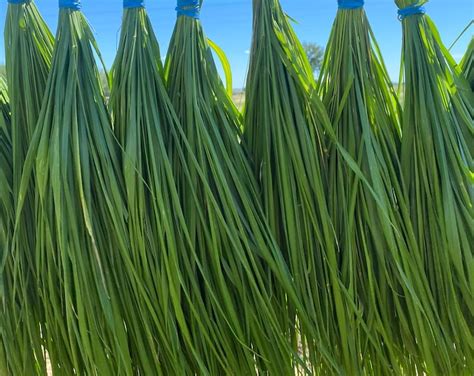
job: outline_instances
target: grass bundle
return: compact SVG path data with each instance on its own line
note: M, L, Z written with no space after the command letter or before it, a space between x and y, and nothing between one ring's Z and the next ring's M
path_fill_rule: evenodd
M25 2L17 1L9 3L6 20L5 31L6 63L7 79L9 86L9 95L11 100L12 120L12 139L14 151L14 170L21 172L26 155L35 129L41 106L48 76L50 69L53 50L54 38L45 22L39 13L33 1L25 0ZM21 173L15 173L14 184L16 195L19 188Z
M131 260L125 221L127 214L125 205L118 144L115 140L104 98L95 59L94 50L98 53L95 40L85 18L79 10L80 2L71 0L61 0L57 33L51 71L47 84L42 109L26 160L18 197L24 199L31 183L35 182L38 199L38 211L35 229L36 239L34 274L41 276L36 282L45 316L45 341L54 374L116 375L134 373L129 344L134 331L126 313L135 312L137 292L143 289ZM21 210L25 201L19 201L16 224L28 213Z
M51 61L53 46L53 36L32 1L9 1L4 34L6 51L6 69L12 116L11 121L12 161L13 165L12 186L14 206L18 203L21 175L25 159L38 119ZM41 323L43 319L36 288L36 283L39 277L34 271L36 238L33 230L36 224L35 196L33 186L26 193L23 218L16 230L15 247L6 256L4 273L10 284L6 294L5 300L9 317L5 318L4 325L10 329L7 350L7 360L9 371L13 374L26 374L45 373L45 363L42 352Z
M402 60L404 76L404 109L402 127L401 167L406 184L410 210L416 238L430 286L443 327L446 349L442 347L432 362L426 364L427 372L434 374L458 374L471 373L474 368L474 298L473 294L474 272L472 267L474 236L474 172L473 152L474 124L472 114L473 97L464 79L460 76L456 63L443 44L432 20L424 14L423 4L427 1L421 1L411 4L411 0L397 0L403 31L403 45ZM447 348L450 357L444 356Z
M138 341L134 346L137 353L135 363L139 364L140 373L169 375L212 374L206 363L206 355L197 351L219 352L210 340L214 335L203 300L194 298L201 296L201 288L198 282L192 279L194 273L193 250L180 202L167 147L170 138L178 139L178 121L165 87L159 46L142 1L124 1L124 11L118 51L112 71L112 86L110 104L112 110L116 135L124 150L123 165L129 215L128 223L134 262L144 283L148 295L140 303L140 310L148 315L138 326L146 330L142 347ZM201 340L205 343L200 349L194 343ZM193 318L196 327L188 325ZM187 166L182 164L183 171L187 171ZM234 354L221 354L223 358Z
M253 42L250 55L251 59L246 89L246 97L244 141L253 159L255 176L260 179L264 209L273 232L285 256L300 298L313 321L311 326L306 326L300 317L292 316L293 325L301 324L300 345L314 372L338 372L357 373L358 355L355 335L352 331L356 314L353 303L343 288L339 278L338 249L333 226L329 214L325 189L326 177L324 131L329 128L329 120L324 106L314 93L315 83L306 55L289 22L288 16L284 13L278 0L254 0Z
M295 363L305 366L287 338L295 329L289 319L287 304L302 311L302 318L309 322L291 282L286 265L272 237L259 204L257 186L246 154L239 142L241 135L241 118L218 75L211 49L198 18L201 5L200 1L178 1L178 18L169 48L165 69L169 94L181 122L183 137L178 143L171 139L174 167L180 196L192 243L196 248L197 263L201 267L194 272L201 284L208 317L212 317L214 329L209 332L217 350L215 355L206 351L206 341L197 349L205 354L210 374L259 374L266 371L272 374L294 374ZM183 157L189 168L188 172L183 169Z
M11 116L6 84L0 76L0 260L3 260L0 264L0 370L0 375L6 375L10 372L7 359L8 348L11 338L6 333L10 328L5 325L8 321L8 309L6 296L9 287L8 280L5 274L4 260L9 251L14 219L12 183L13 175L11 137Z
M406 201L399 157L401 139L400 126L401 110L363 6L363 1L339 1L339 8L328 42L318 87L332 122L336 138L354 160L367 180L368 185L355 173L334 144L328 148L328 201L340 247L341 279L358 306L363 307L363 318L369 330L367 339L362 331L360 352L364 354L361 366L366 373L387 374L392 371L414 373L426 364L431 368L436 358L442 359L449 353L443 334L416 241Z
M471 86L471 90L474 91L474 37L472 37L467 50L466 53L461 62L461 68L465 77L466 77Z

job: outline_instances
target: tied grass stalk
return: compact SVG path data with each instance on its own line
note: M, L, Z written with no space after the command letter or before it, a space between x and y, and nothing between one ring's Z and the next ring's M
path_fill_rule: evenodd
M299 340L306 358L315 373L334 372L358 373L359 353L355 329L357 320L354 303L343 287L339 276L338 247L327 205L324 131L331 126L324 106L314 93L315 82L306 55L285 14L277 0L253 0L253 39L250 56L250 65L246 89L246 97L244 142L253 159L255 175L260 181L264 209L272 230L286 258L297 291L304 306L293 319L293 325L301 324ZM309 324L302 320L304 313L312 319Z
M122 162L129 214L128 226L132 245L132 260L137 265L148 295L139 302L141 310L150 314L142 326L147 330L144 345L135 348L145 353L136 355L139 370L145 374L181 375L190 374L213 374L208 357L212 355L229 364L226 373L238 366L238 358L233 360L234 355L217 346L220 335L207 310L199 281L193 278L198 267L193 261L195 251L190 239L180 201L167 148L170 138L178 138L176 131L179 124L165 87L160 49L150 21L141 1L137 1L134 6L124 9L119 47L112 71L112 86L110 104L112 110L116 135L124 150ZM183 163L183 172L189 168ZM123 3L130 6L130 0Z
M435 357L439 369L428 368L428 372L435 374L439 372L453 374L473 373L474 367L474 295L473 245L474 241L474 173L473 150L474 126L472 114L473 97L455 62L443 44L434 24L421 7L427 1L420 1L412 5L410 0L397 0L403 29L402 74L404 72L404 110L402 124L403 135L401 153L401 163L403 178L406 183L409 205L416 238L435 303L443 325L445 340L450 346L449 364L444 363L444 357Z
M8 8L5 27L6 68L12 114L12 138L14 153L14 170L20 172L15 174L14 181L14 190L17 197L19 188L24 161L36 126L50 69L54 43L54 39L52 34L39 12L34 2L26 0L22 2L9 3Z
M157 57L161 56L149 19L143 7L124 8L119 46L112 72L112 85L109 107L112 109L115 133L124 150L122 163L129 216L128 225L132 248L132 261L138 266L149 296L139 302L141 311L150 311L149 317L137 327L144 330L143 345L136 344L132 350L137 369L146 374L186 374L179 351L179 333L178 326L172 312L167 306L172 306L169 292L175 290L167 274L168 260L164 261L168 253L176 253L177 242L175 229L172 220L172 208L166 204L171 202L173 195L169 193L168 160L161 131L162 116L166 118L166 110L162 104L162 97L158 97L160 81L161 67Z
M444 362L449 359L450 345L444 342L444 336L415 237L406 202L399 158L401 139L400 125L401 109L361 1L357 9L344 8L348 2L340 0L338 13L334 22L325 55L318 87L331 119L337 140L357 163L360 170L367 179L367 185L358 177L334 145L330 146L328 153L328 184L330 213L333 218L341 252L339 261L342 281L359 306L364 307L364 319L370 331L365 346L362 366L365 371L373 374L388 373L392 371L415 373L426 365L435 370L434 362Z
M12 189L15 208L19 200L19 188L25 159L38 119L50 67L54 41L51 33L32 0L10 2L8 6L4 35L6 51L6 69L12 116L12 126L11 131L13 172ZM45 331L36 285L40 276L35 273L35 248L36 238L34 232L36 221L36 213L34 187L30 186L24 206L24 215L16 231L17 235L11 251L6 256L4 273L10 284L5 296L8 314L4 321L6 326L10 326L10 336L7 348L7 358L8 366L13 374L29 374L46 372L43 354L41 333Z
M203 295L208 313L213 319L218 342L214 345L222 348L223 360L210 354L206 358L212 374L259 374L265 372L272 374L293 374L295 365L306 367L288 341L288 332L294 333L294 323L289 320L287 302L283 297L288 293L288 301L302 309L289 277L286 265L272 237L259 204L257 188L246 154L239 142L241 135L241 119L220 79L212 56L212 52L198 17L201 5L199 1L178 2L178 18L171 41L165 68L168 90L181 124L181 140L170 140L178 188L192 242L196 247L199 268L194 273L203 286ZM206 344L197 337L199 350L207 355ZM188 163L189 171L183 170L183 163Z
M19 193L20 200L16 217L16 225L27 214L22 209L28 188L34 180L38 198L38 208L36 228L35 273L42 277L38 281L42 308L45 312L46 344L54 374L118 375L134 373L129 346L133 344L134 328L128 317L136 312L138 293L143 290L131 261L125 221L127 215L124 202L118 144L115 140L101 85L94 52L99 53L91 31L77 1L61 0L55 49L41 112L26 160ZM134 319L140 324L142 318L138 313Z
M13 178L13 169L11 139L11 117L9 101L6 84L0 76L0 261L4 260L10 249L10 244L13 227L14 212L12 184ZM8 304L7 293L10 287L3 261L0 263L0 336L1 340L0 347L0 374L5 375L9 374L11 370L7 357L9 343L14 340L8 332L12 328L5 324L8 323L8 312L9 308Z

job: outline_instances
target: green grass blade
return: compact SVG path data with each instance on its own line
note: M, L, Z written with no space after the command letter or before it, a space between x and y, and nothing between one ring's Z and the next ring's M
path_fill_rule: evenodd
M474 37L472 37L467 50L460 64L464 75L467 79L471 86L471 90L474 91Z
M7 356L11 351L8 347L13 337L10 331L12 329L8 324L10 323L9 290L9 271L6 267L7 258L10 251L10 244L13 231L14 205L12 185L13 181L13 158L11 140L11 115L6 83L0 77L0 336L1 340L0 349L0 374L7 375L12 367L12 360L8 360Z

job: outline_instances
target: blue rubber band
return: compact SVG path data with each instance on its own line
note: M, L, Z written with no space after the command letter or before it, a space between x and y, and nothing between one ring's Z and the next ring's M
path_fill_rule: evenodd
M178 17L183 16L185 16L190 17L195 19L199 19L200 16L201 0L178 0L176 9Z
M81 8L81 4L80 0L59 0L59 8L65 8L75 10L80 10Z
M123 3L123 8L127 9L132 8L137 8L144 7L145 0L124 0Z
M81 1L79 0L59 0L59 7L62 8L70 9L75 10L80 10L81 8Z
M338 0L338 3L339 9L358 9L363 7L364 5L364 0Z
M400 21L404 20L407 17L415 15L421 15L425 14L425 9L422 5L412 4L405 8L401 9L398 10L398 17Z
M13 4L25 4L30 2L32 0L8 0L8 3Z

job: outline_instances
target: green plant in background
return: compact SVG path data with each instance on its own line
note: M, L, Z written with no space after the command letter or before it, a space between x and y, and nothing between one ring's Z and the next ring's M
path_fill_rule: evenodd
M99 72L95 62L96 42L76 0L61 0L56 42L51 70L41 112L26 160L19 193L19 198L24 198L30 185L34 180L38 198L38 209L35 232L37 238L34 273L41 276L37 281L37 288L41 296L41 306L45 314L46 330L43 334L51 361L52 371L57 374L117 375L134 373L129 346L136 345L134 325L140 325L142 317L137 315L130 321L130 316L137 312L137 302L143 287L132 262L125 222L127 215L124 199L124 185L122 179L118 144L115 140L101 86ZM29 213L22 210L25 202L20 200L16 223Z
M12 183L13 177L11 138L11 116L6 82L0 76L0 260L4 260L10 249L10 243L13 230L13 222L14 216ZM5 325L8 315L7 310L9 309L6 298L8 293L10 279L6 276L3 261L0 265L0 323L0 337L2 340L0 347L0 375L6 375L10 372L7 357L8 353L6 347L8 344L7 340L9 336L6 332L11 329Z
M203 286L209 316L213 318L218 342L219 354L207 354L205 341L199 351L209 356L206 360L211 374L254 374L268 371L272 374L293 374L295 363L303 367L296 348L291 348L287 336L295 331L294 323L289 320L290 312L301 311L301 317L307 324L308 318L292 284L282 256L270 233L259 204L258 192L246 154L239 142L241 135L241 119L219 77L212 55L211 49L198 18L201 5L199 1L178 1L178 18L170 45L165 68L168 90L182 126L182 130L186 138L181 141L182 145L172 145L174 156L173 160L178 187L192 242L196 248L201 269L196 272ZM179 153L181 147L186 160L194 163L188 172L184 171Z
M356 174L334 144L328 148L328 203L339 241L341 278L348 291L363 311L364 320L369 330L369 336L359 341L364 344L362 364L365 373L380 374L416 372L427 364L432 365L434 357L448 356L449 346L444 340L433 297L430 291L411 222L401 172L399 157L401 139L400 124L401 110L363 6L364 2L338 0L339 8L330 36L318 86L332 122L336 138L354 160L367 180L367 185Z
M211 287L201 286L195 275L201 266L196 263L194 246L191 242L168 154L170 140L181 144L180 125L168 96L164 82L159 46L142 1L124 1L124 10L119 47L112 71L112 87L110 103L117 137L123 147L124 153L122 161L129 214L128 222L133 254L132 258L144 283L147 295L138 302L141 311L148 312L150 316L137 325L146 331L145 346L136 343L132 350L137 353L134 360L140 373L169 375L210 374L210 357L217 357L219 362L231 362L235 354L226 352L218 346L221 335L212 317L207 310L207 290L211 296ZM181 173L189 175L188 163L194 166L195 161L182 159L181 164ZM225 338L232 343L234 338Z
M36 261L35 257L36 237L34 231L36 224L36 208L34 187L30 186L24 197L20 198L19 189L25 158L37 123L50 66L54 40L52 34L32 1L12 1L8 6L4 35L6 51L6 71L12 115L11 135L13 172L12 178L13 204L15 208L20 199L24 200L24 215L15 230L16 235L12 249L5 255L3 273L8 283L4 299L5 308L3 322L6 337L2 338L7 354L7 367L12 374L44 374L46 371L43 353L41 333L45 331L44 315L40 308L38 292L36 285L40 277L34 269Z
M250 55L251 59L246 89L246 96L244 144L248 148L253 159L255 176L260 179L264 211L289 266L296 288L305 310L293 311L291 317L294 327L299 326L299 334L293 337L293 346L301 348L304 355L314 372L336 372L358 373L359 353L355 328L360 316L352 299L345 290L339 277L338 248L333 225L328 211L326 187L326 148L325 133L331 126L324 106L314 92L315 84L312 71L304 51L278 1L253 0L253 41ZM310 326L300 318L300 314L307 314L312 321Z
M474 369L474 295L473 245L474 241L474 173L473 152L474 124L472 114L473 96L453 59L443 44L432 20L424 14L423 4L427 1L419 1L414 4L409 0L396 0L403 29L403 44L402 61L404 77L404 94L405 100L402 127L401 169L406 183L410 212L421 257L443 328L443 335L448 346L448 355L444 349L433 355L433 359L426 363L426 371L431 374L462 374Z
M302 44L308 58L313 73L316 73L320 71L324 56L324 48L316 44L316 43L305 42Z

